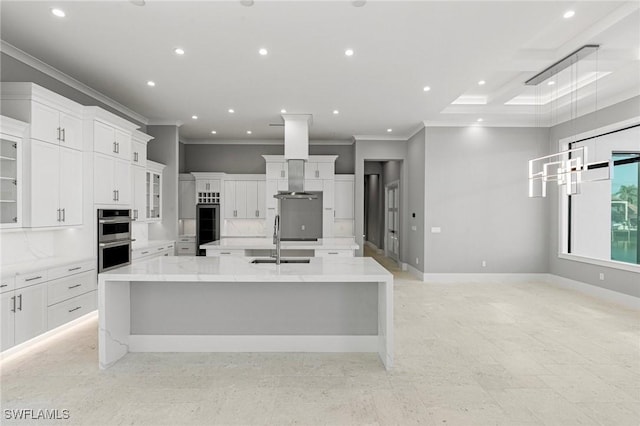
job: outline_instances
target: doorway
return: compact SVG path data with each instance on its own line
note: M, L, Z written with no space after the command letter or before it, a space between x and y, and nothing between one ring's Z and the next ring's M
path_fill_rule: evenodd
M385 256L399 263L399 258L400 236L399 227L400 218L399 181L395 181L385 185L385 245L384 243Z

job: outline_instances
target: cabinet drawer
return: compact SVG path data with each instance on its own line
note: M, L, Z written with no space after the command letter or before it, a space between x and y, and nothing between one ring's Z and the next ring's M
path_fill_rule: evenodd
M15 289L15 276L5 276L7 277L2 277L0 281L0 293L6 292L7 291L11 291Z
M16 276L15 287L16 289L25 287L44 282L48 280L48 270L43 270L43 271L27 273L28 274L19 274Z
M155 254L155 248L145 248L143 249L137 249L132 251L132 260L135 260Z
M96 260L90 260L68 265L51 269L48 272L48 279L52 280L60 278L93 270L96 268Z
M315 257L329 257L333 256L340 257L354 257L353 250L315 250Z
M97 309L97 292L95 290L51 306L47 308L48 324L49 331L50 330L66 323L80 317Z
M177 239L178 243L195 243L196 239L195 240L195 236L182 236Z
M50 306L63 301L69 299L96 289L97 283L95 273L89 271L83 273L55 280L48 283L48 305Z
M196 251L196 249L195 242L190 242L186 243L182 242L178 242L177 245L177 254L180 255L195 255Z
M207 256L244 256L245 254L245 250L231 249L233 250L207 250Z

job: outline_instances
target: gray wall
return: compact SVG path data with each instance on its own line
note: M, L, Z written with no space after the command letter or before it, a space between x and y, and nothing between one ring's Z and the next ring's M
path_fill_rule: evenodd
M548 196L549 238L548 252L549 256L549 273L622 293L640 297L640 274L632 272L585 263L562 259L558 257L559 232L558 223L560 219L557 193L551 184L551 191ZM558 141L567 137L640 116L640 97L636 97L581 117L571 122L563 123L551 128L548 148L550 153L558 152ZM600 280L599 273L604 273L606 279Z
M547 129L525 128L499 128L472 126L451 128L434 127L427 129L426 195L425 272L436 273L462 273L485 272L518 273L542 273L547 271L548 217L546 199L528 199L527 161L546 154L548 133ZM441 233L431 233L431 227L441 227ZM486 260L488 267L481 267L482 260Z
M186 166L185 159L186 161L185 154L185 144L181 142L180 144L179 142L179 173L185 173L186 171Z
M129 116L103 103L88 95L77 90L42 72L4 53L0 53L0 81L5 82L32 82L85 106L98 106L140 126L140 131L146 132L146 126Z
M389 161L382 163L383 171L382 169L383 180L383 184L386 185L393 182L401 179L401 170L402 162L398 161Z
M384 219L384 217L380 215L380 205L384 204L381 191L381 174L366 174L365 178L367 182L367 203L366 210L367 220L366 239L377 246L378 248L382 248L381 240L383 240L381 223Z
M178 171L179 167L178 162L179 145L178 136L178 127L171 125L161 125L157 126L148 126L147 133L155 138L148 143L147 152L148 159L165 165L162 178L162 219L161 223L153 223L149 224L149 239L154 239L175 240L178 236Z
M426 130L424 128L408 140L407 149L407 158L408 180L400 183L401 191L401 202L403 197L403 193L402 186L406 188L405 196L408 200L408 209L400 215L406 217L408 222L408 234L405 234L405 240L408 240L408 256L406 256L404 261L420 271L425 272L425 218L426 214L425 197L426 184L425 175L425 170L427 163L426 149L425 144Z
M365 161L387 161L392 160L405 162L407 157L407 141L371 140L356 140L355 145L355 233L356 241L360 247L358 251L358 255L362 255L364 224L364 193ZM400 227L400 260L405 262L405 258L411 255L408 249L409 245L406 236L408 235L406 213L408 210L407 198L405 194L406 189L403 183L408 181L407 167L402 167L402 177L400 189L401 208ZM424 167L423 163L420 167Z
M273 145L261 144L252 145L246 144L185 144L185 172L223 172L233 174L264 174L266 165L262 155L284 155L284 144ZM336 162L336 174L354 174L354 145L331 145L309 145L309 155L338 155Z

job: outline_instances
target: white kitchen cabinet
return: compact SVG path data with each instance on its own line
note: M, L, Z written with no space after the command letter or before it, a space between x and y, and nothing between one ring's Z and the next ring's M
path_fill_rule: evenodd
M224 213L224 219L260 219L265 218L266 201L265 200L265 181L259 180L226 180L224 186L225 190L223 195Z
M21 343L47 331L47 319L46 315L47 299L46 284L38 284L14 291L15 312L13 313L15 317L14 322L14 346Z
M196 182L196 192L221 192L221 181L218 179L197 179Z
M94 155L94 203L102 205L112 205L116 206L127 205L131 202L130 198L131 188L131 168L129 160L120 160L108 155L96 153Z
M117 158L129 160L131 159L131 133L120 129L101 121L96 121L92 124L94 125L93 132L94 152L97 152L109 155Z
M82 122L83 106L35 84L31 83L3 83L1 105L3 115L29 123L29 138L76 150L83 150L83 129Z
M266 166L266 179L288 179L288 164L283 161L271 162L267 161Z
M150 221L160 221L162 217L162 175L165 165L151 161L147 161L146 189L147 193L147 211L146 218Z
M326 161L318 162L308 161L305 165L305 179L332 179L334 175L334 169L335 167L334 160L331 162L324 162Z
M335 181L335 219L354 219L354 182L353 175L337 175Z
M147 199L146 184L147 170L141 167L133 166L131 167L132 175L132 216L134 221L146 221L146 213Z
M29 163L27 189L28 210L25 222L27 227L42 227L80 225L83 221L83 171L83 157L82 152L33 139L28 143Z
M22 227L22 192L23 184L22 180L23 144L23 140L28 124L23 122L6 117L0 115L0 227L5 228L18 227Z
M179 178L179 219L196 219L196 183L192 175L188 174L181 174Z
M0 295L0 351L4 351L14 345L15 339L16 298L13 290Z

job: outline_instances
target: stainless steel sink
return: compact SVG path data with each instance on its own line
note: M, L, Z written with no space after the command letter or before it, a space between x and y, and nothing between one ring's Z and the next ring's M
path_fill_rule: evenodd
M302 264L306 264L310 263L310 259L305 258L301 258L299 259L281 259L280 262L282 264L291 264L295 263ZM274 258L256 258L251 261L252 264L274 264L276 263L276 259Z

